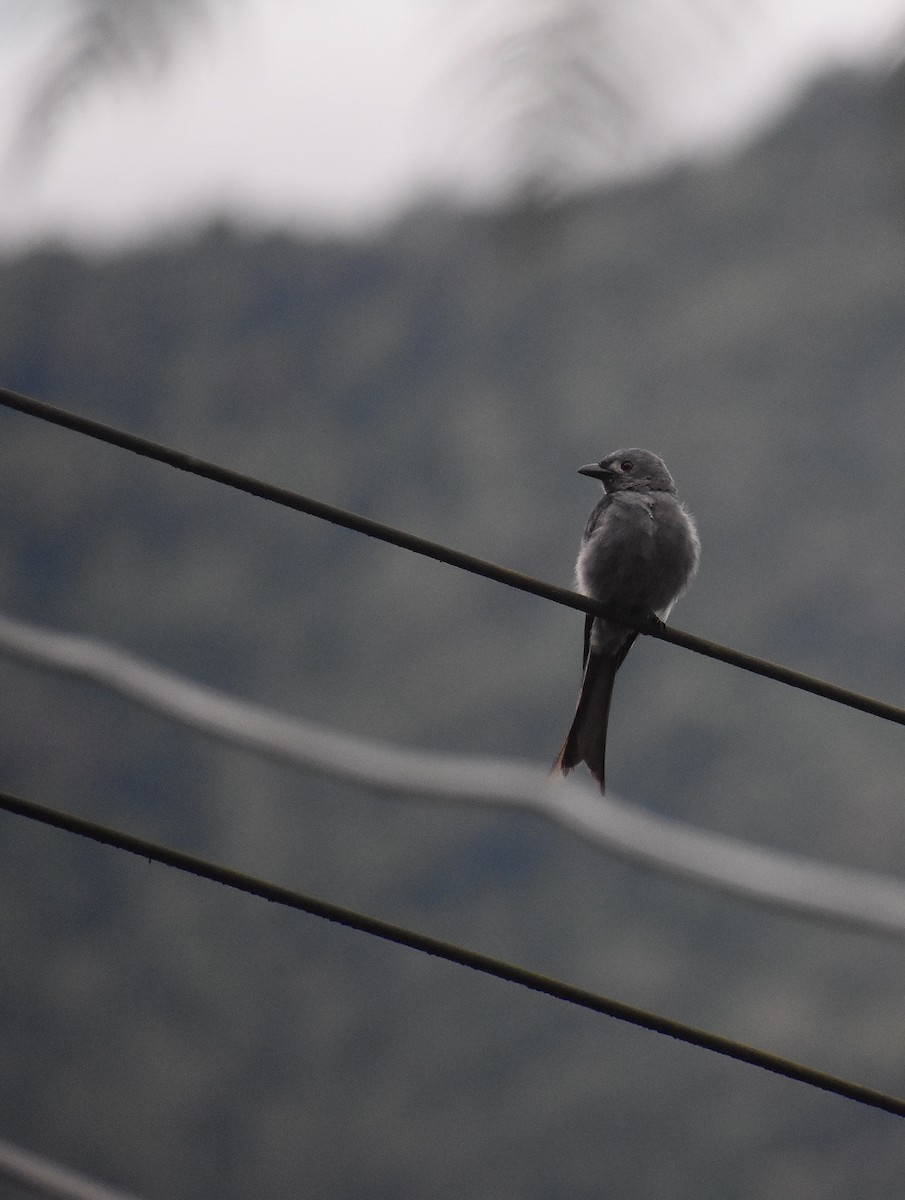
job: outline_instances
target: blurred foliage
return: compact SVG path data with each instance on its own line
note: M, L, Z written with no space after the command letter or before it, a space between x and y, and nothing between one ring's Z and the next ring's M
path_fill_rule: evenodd
M788 126L738 160L541 212L486 219L422 210L375 242L305 242L215 228L183 243L90 262L53 247L0 265L0 356L5 384L556 581L567 581L592 492L574 468L619 445L644 444L664 455L702 529L704 569L673 620L701 633L899 701L905 694L905 558L900 537L905 238L897 163L899 96L850 82L820 89ZM304 919L4 817L0 847L0 926L6 971L0 994L0 1128L6 1136L149 1198L231 1200L288 1196L490 1198L695 1196L695 1200L898 1195L902 1147L893 1120ZM897 1054L903 974L900 946L789 920L624 866L531 819L376 798L211 745L98 691L3 663L0 785L476 947L896 1092L905 1090ZM575 702L581 645L579 616L9 413L0 413L0 556L6 610L101 637L237 693L377 739L551 760ZM638 643L618 682L611 745L613 788L681 818L849 864L900 873L905 852L900 731L656 643Z
M17 147L19 157L26 160L42 154L56 126L91 88L124 74L135 76L158 72L167 65L185 34L225 4L227 0L56 0L45 69L25 110Z
M659 163L682 136L673 127L673 113L708 102L698 94L700 78L711 80L715 105L727 94L723 80L745 67L753 48L783 40L783 26L802 18L747 0L553 0L458 0L440 7L422 31L424 57L429 61L444 42L456 48L436 87L450 95L458 119L449 139L448 153L486 161L484 172L513 206L543 207L576 190ZM25 110L17 146L19 162L38 161L49 148L56 129L92 90L122 78L133 80L168 68L193 34L211 35L216 21L230 5L254 4L254 0L45 0L46 60ZM0 0L0 22L13 25L9 0ZM354 2L345 9L350 30L357 20ZM331 47L341 70L343 46ZM287 8L314 0L284 0ZM269 19L280 19L278 6Z

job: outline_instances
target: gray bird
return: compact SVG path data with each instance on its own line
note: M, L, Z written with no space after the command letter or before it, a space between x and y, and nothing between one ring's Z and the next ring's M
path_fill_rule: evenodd
M664 462L652 452L635 448L614 452L599 462L581 467L579 473L601 480L605 494L588 517L575 569L580 592L615 610L646 617L654 615L664 621L697 570L701 548L694 522L677 498L675 484ZM615 676L637 635L635 630L614 620L587 615L585 626L582 686L573 723L553 767L565 774L584 760L604 792L607 725Z

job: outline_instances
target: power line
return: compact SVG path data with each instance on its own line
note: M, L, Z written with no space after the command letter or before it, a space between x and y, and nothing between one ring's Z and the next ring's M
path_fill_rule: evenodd
M905 1117L904 1099L834 1076L770 1052L664 1017L498 959L295 891L222 865L0 791L0 809L207 880L449 962L717 1054L900 1117Z
M7 389L0 389L0 404L13 409L257 497L318 518L514 588L583 612L611 616L647 635L894 723L905 725L905 709L664 624L658 620L606 609L588 597L317 500L263 481Z
M137 1200L134 1196L100 1183L78 1172L4 1141L0 1140L0 1177L8 1179L30 1190L57 1200Z
M534 765L515 760L430 754L365 740L253 704L179 676L105 643L36 627L0 614L0 654L95 682L154 712L236 747L382 791L531 812L632 863L797 915L899 937L905 936L905 886L897 880L786 854L665 818L572 779L555 781Z

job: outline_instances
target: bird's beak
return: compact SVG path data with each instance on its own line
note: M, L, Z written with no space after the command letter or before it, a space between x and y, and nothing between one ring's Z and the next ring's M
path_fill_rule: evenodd
M608 476L609 472L598 463L593 463L580 467L577 473L603 481Z

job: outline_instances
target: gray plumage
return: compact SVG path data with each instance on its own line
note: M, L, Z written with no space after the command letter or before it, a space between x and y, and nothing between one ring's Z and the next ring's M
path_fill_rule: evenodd
M579 473L601 480L605 493L589 516L575 568L580 592L616 610L665 620L673 605L686 588L698 566L700 546L694 522L677 498L675 484L663 461L653 453L638 448L617 451L597 463L580 468ZM604 791L606 736L614 678L637 635L633 629L614 620L586 617L582 687L573 723L553 767L564 774L584 761Z

